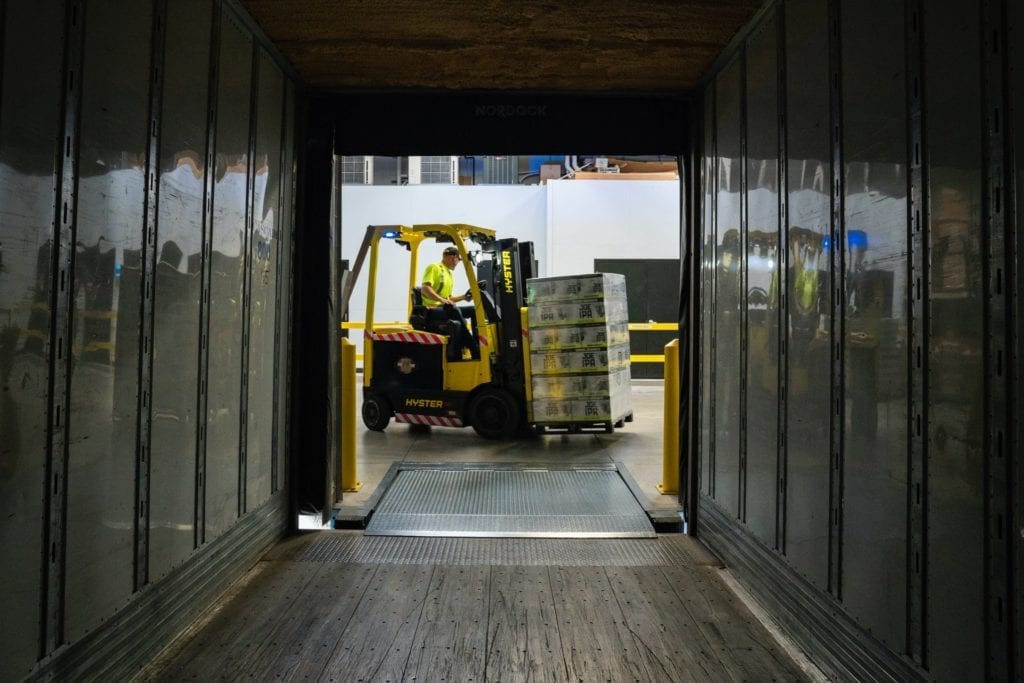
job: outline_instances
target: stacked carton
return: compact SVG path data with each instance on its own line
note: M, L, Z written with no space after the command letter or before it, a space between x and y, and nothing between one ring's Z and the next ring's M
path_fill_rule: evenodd
M629 337L625 279L622 274L595 274L529 279L527 283L527 312L532 380L532 421L538 424L574 424L579 425L614 424L631 414Z

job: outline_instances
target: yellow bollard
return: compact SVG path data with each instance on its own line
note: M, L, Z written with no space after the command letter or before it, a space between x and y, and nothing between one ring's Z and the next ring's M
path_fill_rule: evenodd
M356 356L354 343L346 338L341 338L341 354L340 431L341 489L345 492L355 492L361 489L362 483L357 481L356 448Z
M663 468L662 483L656 486L661 494L677 494L679 489L679 413L680 403L678 339L674 339L664 346L664 398L663 429L664 433L663 450Z

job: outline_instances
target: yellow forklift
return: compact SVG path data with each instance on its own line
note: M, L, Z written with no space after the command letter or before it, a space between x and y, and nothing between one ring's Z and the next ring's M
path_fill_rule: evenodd
M365 259L369 256L368 288L364 330L362 419L369 430L383 431L391 421L416 425L471 427L481 436L492 439L509 438L526 425L530 381L523 322L526 280L537 275L532 242L496 238L494 230L463 224L369 225L343 292L343 312ZM479 353L462 353L456 342L460 331L448 311L423 305L419 295L420 271L418 261L419 247L425 242L442 247L456 246L469 283L468 297L473 306L464 317L479 346ZM408 322L376 324L374 314L380 248L404 247L409 253Z

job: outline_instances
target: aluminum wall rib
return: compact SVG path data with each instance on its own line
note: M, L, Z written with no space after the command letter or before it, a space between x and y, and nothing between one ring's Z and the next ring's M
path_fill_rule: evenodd
M1022 289L1022 272L1019 257L1024 246L1024 156L1024 7L1019 3L1013 3L1008 8L1006 37L1008 61L1011 65L1007 116L1012 132L1011 144L1013 163L1011 173L1016 179L1011 189L1013 200L1009 202L1013 240L1013 252L1016 256L1010 276L1013 315L1014 319L1011 328L1012 348L1012 390L1018 408L1011 422L1011 442L1010 452L1019 454L1024 446L1024 421L1020 415L1019 402L1024 392L1024 384L1021 367L1024 351L1022 347L1022 322L1024 318L1024 293ZM1020 674L1020 663L1024 655L1024 592L1020 589L1024 580L1024 506L1017 506L1012 513L1012 534L1016 547L1012 562L1014 574L1015 597L1012 609L1015 640L1012 646ZM1012 461L1011 500L1020 500L1024 494L1024 469L1019 456Z
M703 157L700 161L701 175L700 187L701 191L701 254L700 287L702 294L700 337L700 410L700 470L702 474L699 490L706 495L714 496L715 415L712 394L715 385L714 322L715 309L708 302L713 301L717 252L715 236L715 188L717 180L717 155L715 141L716 117L714 83L705 90L702 115Z

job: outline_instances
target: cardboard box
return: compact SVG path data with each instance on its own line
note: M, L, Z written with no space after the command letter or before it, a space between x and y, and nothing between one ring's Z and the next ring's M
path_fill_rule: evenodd
M528 324L531 329L543 326L566 325L577 325L595 323L611 322L615 323L628 321L628 313L625 301L593 301L591 302L562 302L533 304L528 307Z
M617 301L626 302L625 275L612 273L594 273L589 274L528 279L526 284L527 292L527 305L567 301L597 300L602 301Z
M616 422L626 417L631 411L630 393L626 392L621 394L604 398L554 399L541 399L532 401L533 421L541 424L575 422L583 423L598 422Z
M589 347L605 347L622 344L630 344L628 322L614 323L605 322L604 324L568 326L554 326L531 328L528 333L531 350L548 350L575 349Z
M539 376L533 376L531 384L533 399L552 399L606 397L630 391L631 376L629 367L620 367L606 373L594 374Z
M542 163L540 166L540 181L543 183L548 180L557 179L561 178L564 173L562 164L556 163Z
M630 353L628 345L620 344L604 349L599 348L591 349L530 352L531 373L538 376L549 375L606 372L620 368L630 368Z

